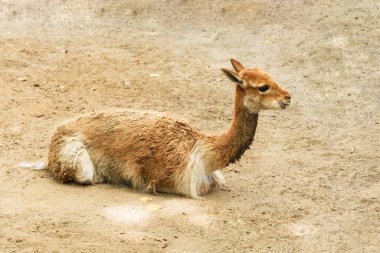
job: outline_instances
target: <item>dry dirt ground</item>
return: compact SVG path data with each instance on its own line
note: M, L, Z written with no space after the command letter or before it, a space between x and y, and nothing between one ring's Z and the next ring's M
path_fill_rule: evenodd
M2 0L0 6L0 252L380 252L380 199L379 26L379 0L348 1L272 1L266 0L244 1L156 1L24 0L20 1ZM254 143L239 162L226 168L224 172L231 190L213 192L198 201L168 194L152 195L113 185L80 186L75 184L63 185L56 182L45 172L16 167L19 162L45 161L50 137L56 125L66 119L83 113L112 108L126 108L156 110L178 115L205 132L220 132L227 128L231 119L234 87L221 73L220 67L228 67L230 58L237 58L247 65L260 67L276 78L293 96L293 105L285 111L265 111L261 113Z

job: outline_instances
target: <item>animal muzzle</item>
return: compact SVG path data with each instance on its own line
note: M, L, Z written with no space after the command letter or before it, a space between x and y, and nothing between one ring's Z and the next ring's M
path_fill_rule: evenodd
M279 104L282 109L284 109L290 105L291 104L291 100L289 99L286 100L278 101Z

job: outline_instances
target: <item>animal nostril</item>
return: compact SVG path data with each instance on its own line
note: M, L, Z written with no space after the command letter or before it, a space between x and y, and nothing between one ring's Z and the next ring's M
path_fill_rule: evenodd
M290 100L291 98L291 96L290 95L286 95L285 98Z

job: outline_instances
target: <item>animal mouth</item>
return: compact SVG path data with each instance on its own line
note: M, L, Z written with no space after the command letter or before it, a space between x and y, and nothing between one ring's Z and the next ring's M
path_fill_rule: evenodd
M292 103L289 101L278 101L279 104L282 109L284 109L290 105Z

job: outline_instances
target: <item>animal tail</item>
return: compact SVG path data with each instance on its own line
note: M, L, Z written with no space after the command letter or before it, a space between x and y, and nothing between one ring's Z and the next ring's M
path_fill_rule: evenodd
M19 162L19 163L15 165L15 167L31 169L36 170L42 170L47 169L47 163L44 161L40 161L34 162L22 161L24 162Z

